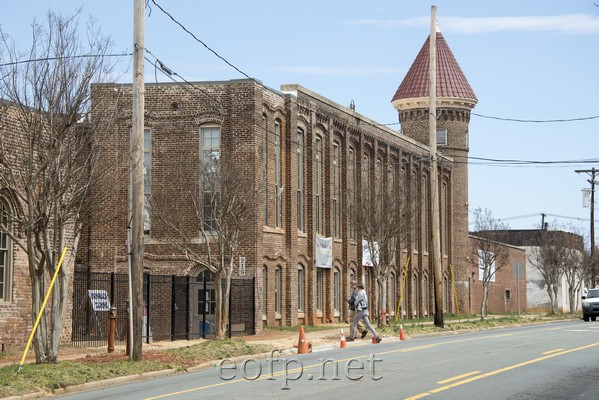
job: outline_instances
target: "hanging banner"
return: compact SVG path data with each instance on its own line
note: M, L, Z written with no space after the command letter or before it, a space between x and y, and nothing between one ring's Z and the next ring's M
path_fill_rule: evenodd
M315 259L316 267L325 268L332 268L333 254L333 241L332 237L327 238L316 234L316 240L315 253L316 251Z
M372 258L370 252L370 248L367 240L363 240L362 243L362 265L366 267L372 267L373 263ZM375 260L378 266L379 259L378 244L378 242L374 242L374 246Z

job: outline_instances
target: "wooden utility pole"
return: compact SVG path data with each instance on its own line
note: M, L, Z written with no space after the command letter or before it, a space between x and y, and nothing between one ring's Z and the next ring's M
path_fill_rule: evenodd
M132 344L130 358L134 361L142 361L142 331L143 293L142 289L143 275L143 237L144 233L143 226L144 196L143 165L144 119L144 23L145 0L134 0L133 62L132 125L130 141L130 177L131 186L130 190L131 204L131 264L130 279L132 287Z
M576 173L588 173L591 177L588 181L591 185L590 213L590 239L591 243L590 254L592 264L591 269L592 276L591 277L592 281L590 286L595 287L597 284L597 273L595 259L595 245L594 222L594 205L595 179L599 171L593 167L591 170L575 170Z
M431 191L432 243L432 256L434 275L435 308L434 321L435 326L440 327L444 327L443 314L443 284L441 266L439 200L437 177L438 177L437 156L436 127L436 82L437 78L436 57L436 6L431 6L431 15L429 45L429 141L429 145L431 157L431 169L430 173Z

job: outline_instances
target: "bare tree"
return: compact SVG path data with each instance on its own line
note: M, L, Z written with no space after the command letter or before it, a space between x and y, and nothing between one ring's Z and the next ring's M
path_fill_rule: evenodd
M162 226L160 234L164 241L179 251L192 265L206 268L214 276L215 290L215 338L224 338L229 321L229 296L235 256L240 245L251 235L256 235L253 231L260 195L249 172L239 160L221 159L218 153L204 154L201 177L190 174L178 168L171 169L169 181L183 183L181 192L176 194L179 199L175 199L171 190L153 194L152 205L152 214Z
M562 277L565 277L566 282L569 286L568 293L571 309L576 306L576 301L575 296L579 289L587 272L587 269L590 264L586 262L581 251L583 245L580 236L563 231L555 231L542 230L533 248L529 257L529 261L541 274L545 282L551 305L551 313L558 313L558 295Z
M585 278L589 273L591 264L590 261L590 255L585 254L584 247L584 243L581 236L574 233L568 234L567 243L565 243L568 247L565 251L565 258L563 267L565 282L568 286L568 295L570 312L576 312L578 305L579 296ZM568 229L569 232L576 232L571 225Z
M474 264L478 268L483 290L481 304L481 319L485 319L488 315L488 297L490 284L495 278L496 273L501 269L509 264L509 251L505 244L505 231L509 228L498 220L494 219L490 210L478 208L473 211L474 223L474 234L478 239L472 243L472 259Z
M372 266L372 272L376 280L378 290L373 295L379 316L386 313L388 279L390 271L390 267L398 261L397 254L400 242L404 242L410 226L411 216L408 212L406 200L409 196L403 197L397 194L400 193L398 171L392 167L387 173L387 179L382 179L382 171L376 169L375 174L375 179L370 186L369 181L363 174L360 199L350 198L350 223L357 228L363 242L363 251L367 251L370 255ZM378 318L378 325L386 324L386 318Z
M111 46L110 38L102 37L90 21L87 43L82 43L78 26L78 13L66 18L49 12L45 26L34 21L31 50L21 55L10 37L0 30L0 56L5 63L0 67L0 95L6 100L2 102L0 132L0 188L4 189L14 206L12 214L5 219L14 229L10 230L7 225L0 226L27 255L32 288L32 321L42 312L33 344L37 363L57 361L59 344L68 307L69 288L82 226L85 220L83 208L93 185L99 183L98 163L104 126L99 122L92 128L87 121L91 110L91 83L104 81L110 75L113 64L109 63L108 52ZM69 252L57 277L48 309L40 310L49 280L56 270L59 257L66 246Z

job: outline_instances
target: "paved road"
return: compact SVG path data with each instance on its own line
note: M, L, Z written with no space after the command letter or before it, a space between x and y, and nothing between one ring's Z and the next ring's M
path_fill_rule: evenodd
M406 341L386 340L377 345L352 342L344 349L335 349L303 355L287 355L264 360L249 360L243 363L224 360L222 367L67 396L59 398L84 400L124 398L128 400L145 399L275 399L286 398L309 399L415 399L423 398L432 399L599 399L599 323L578 321L572 321L493 330L456 335L414 338Z

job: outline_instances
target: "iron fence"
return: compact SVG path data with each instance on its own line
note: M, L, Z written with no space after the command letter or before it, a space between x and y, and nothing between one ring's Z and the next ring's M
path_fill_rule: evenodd
M193 281L187 276L172 276L143 274L143 302L142 333L144 342L171 340L188 340L201 337L208 338L214 336L213 313L208 300L212 300L209 283ZM128 275L124 274L77 271L74 277L72 331L72 345L80 347L90 347L108 345L109 309L106 304L94 302L93 298L106 296L110 306L116 308L115 335L115 344L126 344L128 319ZM229 337L237 335L250 335L255 333L255 309L254 278L250 279L232 279L231 284L228 333Z

